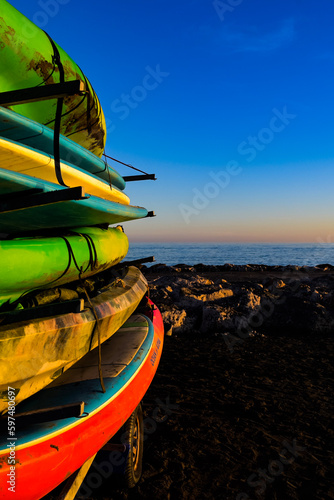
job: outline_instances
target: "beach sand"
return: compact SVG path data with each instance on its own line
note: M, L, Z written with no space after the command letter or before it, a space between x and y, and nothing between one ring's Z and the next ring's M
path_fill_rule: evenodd
M136 488L127 492L109 486L97 492L92 498L107 499L221 499L232 500L263 499L277 500L300 499L325 500L334 498L330 467L334 463L333 448L333 339L330 335L306 337L287 335L282 330L280 335L250 335L230 352L220 334L195 335L185 334L166 336L161 362L154 380L144 399L145 421L146 425L143 476Z
M334 497L334 492L330 493L331 478L329 465L334 463L329 447L333 444L333 386L329 380L333 364L333 345L331 340L325 339L305 342L301 339L294 339L283 337L274 340L264 337L249 338L231 354L218 337L196 339L167 337L159 371L145 399L145 413L152 418L160 404L162 422L157 422L155 432L148 434L145 443L145 463L142 481L139 485L138 492L118 498L199 499L298 499L323 500ZM160 401L170 405L169 410L161 406Z

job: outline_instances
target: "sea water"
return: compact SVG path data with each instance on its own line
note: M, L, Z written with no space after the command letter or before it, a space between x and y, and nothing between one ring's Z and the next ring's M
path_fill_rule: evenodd
M329 264L334 265L334 243L276 244L254 244L206 243L130 243L130 246L128 254L125 260L131 260L144 258L150 256L155 256L155 263L163 263L167 265L174 265L182 263L190 265L194 265L200 263L210 265L222 265L226 263L238 265L249 264L315 266L319 264Z

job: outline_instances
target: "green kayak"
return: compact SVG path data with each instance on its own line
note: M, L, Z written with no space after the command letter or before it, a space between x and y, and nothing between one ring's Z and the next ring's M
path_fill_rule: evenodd
M106 134L105 120L100 103L89 81L78 66L61 47L56 44L46 33L27 18L5 0L1 0L0 27L0 92L3 92L75 80L81 80L86 83L88 93L83 96L78 95L65 97L63 104L60 133L101 157L104 149ZM17 105L11 108L20 114L54 129L57 104L57 99L43 101Z
M104 229L95 227L91 228L86 227L72 230L66 234L66 229L61 236L20 238L0 241L0 268L1 272L0 293L0 306L5 302L13 302L27 292L41 288L47 288L56 286L93 275L118 263L126 256L128 249L128 239L121 226L114 228Z

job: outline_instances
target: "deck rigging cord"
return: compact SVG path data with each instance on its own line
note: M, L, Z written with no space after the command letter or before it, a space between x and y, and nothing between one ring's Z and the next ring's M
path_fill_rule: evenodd
M110 170L108 167L108 165L106 161L105 162L105 163L107 170L109 180L109 184L111 191L112 189L112 182Z
M96 329L97 330L98 344L98 366L99 376L101 387L104 394L106 391L103 378L102 365L101 342L101 334L99 322L95 307L94 306L90 298L84 282L84 281L80 280L84 291L95 319L95 325L92 332L91 339L91 344Z
M105 156L105 157L110 159L121 164L139 172L140 172L146 175L150 175L148 173L135 167L130 164L125 163L110 156L105 153L102 154Z
M89 254L88 264L84 270L81 268L84 266L79 267L72 248L70 243L66 237L62 235L58 237L64 240L68 250L68 262L64 270L61 275L56 278L45 285L37 286L31 289L26 291L18 298L10 304L12 310L20 304L25 297L39 289L44 289L49 288L63 277L71 267L72 261L79 273L78 275L78 279L81 280L81 274L86 273L90 267L92 271L96 268L98 261L96 248L93 239L89 235L82 233L74 233L73 231L72 235L81 236L86 240L88 246ZM1 309L4 304L0 308Z
M69 268L72 258L76 267L79 272L79 279L85 294L89 303L96 322L92 332L91 343L96 329L97 330L98 344L98 366L99 376L101 387L104 394L106 391L103 379L102 366L101 343L101 333L97 314L94 306L90 298L87 290L86 285L82 278L82 274L83 274L87 271L90 266L92 271L97 265L97 252L94 243L92 239L89 235L81 233L75 233L85 238L87 242L89 250L89 261L84 271L82 266L79 267L72 249L71 245L65 237L61 237L65 240L69 253L69 264L67 269Z

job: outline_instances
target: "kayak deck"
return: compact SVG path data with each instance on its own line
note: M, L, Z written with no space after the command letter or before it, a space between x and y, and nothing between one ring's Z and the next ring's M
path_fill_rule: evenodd
M101 365L103 378L111 378L116 377L131 363L138 352L148 334L147 325L145 321L143 321L139 315L133 316L118 330L119 331L102 345L102 361ZM98 354L96 348L74 365L66 372L49 385L48 389L59 386L65 387L65 385L95 379L98 372Z

